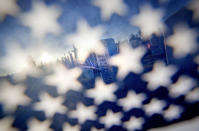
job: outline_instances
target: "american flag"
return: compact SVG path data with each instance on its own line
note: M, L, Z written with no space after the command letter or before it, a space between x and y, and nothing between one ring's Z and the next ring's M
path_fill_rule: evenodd
M199 57L198 52L199 34L198 30L199 26L199 0L81 0L0 0L0 131L94 131L101 130L118 131L144 131L148 130L153 131L199 131Z

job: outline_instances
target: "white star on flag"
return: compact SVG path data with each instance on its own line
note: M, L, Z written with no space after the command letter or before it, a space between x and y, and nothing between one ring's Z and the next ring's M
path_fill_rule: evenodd
M174 27L174 34L170 36L166 39L166 44L172 47L174 51L174 56L177 58L181 58L196 51L197 47L197 32L195 30L188 27L187 26L187 25L180 24Z
M106 129L107 129L113 126L114 125L120 125L121 123L122 113L118 112L114 113L113 111L109 110L105 113L107 114L99 119L100 123L106 124L105 125Z
M168 109L164 111L163 115L168 121L172 121L171 120L179 118L181 113L183 110L180 106L174 105L170 105Z
M171 84L171 78L175 73L177 70L177 68L175 66L171 65L167 66L162 62L159 61L154 64L153 69L151 72L146 73L141 77L148 82L147 88L150 90L154 90L158 88L160 86L167 86Z
M115 97L114 92L117 90L117 86L114 84L112 84L106 85L101 79L97 79L95 83L95 88L90 89L86 91L86 96L94 98L95 103L98 105L104 102L105 101L115 101L116 99L116 95Z
M125 43L122 43L120 49L120 54L114 56L110 58L109 62L111 65L118 66L118 72L117 77L120 78L120 79L125 77L129 72L133 72L138 73L142 72L143 68L142 64L141 63L141 59L144 55L146 51L144 47L140 47L133 49L129 44Z
M141 118L137 118L133 116L131 116L130 120L129 120L125 122L124 121L125 128L129 129L127 130L132 130L133 131L137 129L140 129L141 128L143 123L144 123L144 119L140 117Z
M118 104L123 107L124 111L128 111L133 108L138 108L142 107L142 103L143 101L146 97L145 95L140 93L141 94L136 94L135 92L131 91L129 91L126 97L123 98L118 101Z
M162 19L164 14L163 15L163 11L159 9L154 9L150 6L149 5L145 5L141 7L139 14L132 17L131 22L132 25L137 26L140 28L143 38L148 38L153 34L155 34L159 35L165 30L165 26Z
M69 69L62 64L55 64L53 67L54 74L53 72L53 74L46 77L45 79L45 83L51 85L55 85L57 88L59 94L63 94L70 90L77 90L81 89L81 85L79 81L77 80L81 73L81 69L77 68Z
M187 76L183 75L182 77L181 75L177 82L173 84L170 86L169 87L169 95L173 97L179 97L177 96L188 94L186 93L192 89L190 88L193 88L196 84L195 80Z
M81 124L83 124L85 121L90 120L95 120L96 118L96 113L95 115L96 109L96 107L94 106L90 106L88 107L82 104L83 103L78 103L76 109L76 110L71 111L69 114L70 117L74 118L78 118L78 122Z
M1 82L0 87L0 102L3 103L5 111L7 112L11 111L15 111L17 109L18 105L26 105L30 103L30 98L25 95L25 91L26 89L23 85L17 84L19 85L12 85L6 81L2 81L4 82Z
M155 98L153 98L150 102L150 103L144 105L144 109L147 115L150 116L154 114L161 114L163 109L164 108L166 104L163 100L159 100Z
M44 38L47 33L51 33L58 34L61 30L60 26L57 21L57 20L61 14L61 12L59 8L55 6L49 6L45 5L45 3L40 2L36 1L38 2L33 2L33 4L31 12L27 12L23 14L22 13L21 19L24 25L30 28L33 35L33 37L40 39Z
M119 15L121 16L126 14L127 12L127 7L125 3L124 4L123 0L93 0L93 4L101 9L101 15L103 20L109 20L114 13Z
M47 93L44 93L40 94L40 102L35 103L33 108L36 110L43 111L44 111L44 112L47 118L48 117L53 117L56 112L63 113L64 113L68 110L67 109L64 105L62 105L64 102L64 98L60 96L56 97L53 97L51 96Z
M9 73L19 73L23 74L27 75L25 74L30 74L30 71L32 75L33 73L33 68L31 64L32 60L27 50L22 48L19 44L14 43L8 44L10 43L7 43L7 47L6 48L7 54L3 57L2 58L0 62L1 66L1 68L3 68L5 70Z

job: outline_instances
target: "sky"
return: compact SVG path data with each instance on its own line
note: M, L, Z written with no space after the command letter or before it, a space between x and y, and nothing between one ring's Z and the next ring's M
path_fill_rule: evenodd
M124 16L120 16L114 13L109 20L105 21L101 19L101 14L100 9L93 5L91 0L44 0L45 5L54 5L58 6L61 10L61 15L57 20L60 25L62 29L62 33L56 34L49 33L45 38L45 43L54 43L58 46L63 46L65 36L66 36L77 31L77 22L82 19L85 19L91 27L96 27L94 26L100 25L105 28L105 32L102 37L102 39L109 38L113 38L117 41L121 41L129 39L130 35L138 32L138 28L134 26L130 25L130 20L135 14L139 13L139 7L144 4L148 4L152 5L152 7L156 8L160 8L164 10L165 14L165 19L174 12L179 9L183 7L189 0L124 0L124 2L128 7L128 11ZM5 50L7 42L15 43L19 43L24 47L28 45L31 40L31 36L30 29L23 25L20 19L20 15L18 16L8 16L4 20L0 22L0 56L4 56L6 52ZM20 13L25 13L31 11L33 1L29 0L18 0L17 3L20 9Z

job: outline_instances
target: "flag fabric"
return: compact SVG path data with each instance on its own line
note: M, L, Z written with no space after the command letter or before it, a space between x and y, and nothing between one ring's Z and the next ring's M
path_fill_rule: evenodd
M198 52L199 36L198 27L199 29L199 4L198 0L181 0L177 1L167 0L145 0L141 1L133 0L48 0L41 1L21 0L0 0L0 104L0 131L74 131L95 131L99 130L120 131L167 131L188 130L195 131L199 131L199 56Z

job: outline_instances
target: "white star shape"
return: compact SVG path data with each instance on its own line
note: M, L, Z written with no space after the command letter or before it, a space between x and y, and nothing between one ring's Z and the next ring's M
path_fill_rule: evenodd
M107 114L99 119L100 123L106 124L105 125L105 126L107 129L113 126L114 125L120 125L121 123L122 113L119 112L115 113L113 111L109 110L105 113Z
M80 131L80 126L76 125L77 126L73 126L67 123L65 123L63 127L63 131Z
M172 47L174 51L174 55L176 58L180 58L184 57L189 54L196 51L197 47L197 32L193 29L191 29L185 25L178 25L174 27L174 34L170 36L166 39L166 44Z
M76 109L76 110L70 112L69 115L70 117L74 118L78 118L79 123L82 124L87 120L95 120L96 118L96 113L95 115L96 109L96 107L94 106L90 106L88 107L80 103L78 103Z
M171 84L171 78L175 73L177 70L175 66L171 65L167 66L162 62L159 61L154 64L153 69L151 72L147 73L145 73L142 77L142 79L146 80L148 83L147 89L148 88L150 90L154 90L158 88L160 86L167 86Z
M111 65L118 66L118 72L117 77L120 79L125 77L128 73L132 71L132 72L139 73L143 70L143 67L141 63L141 59L145 53L146 51L144 47L140 47L133 49L129 44L126 43L122 44L121 45L120 52L121 53L110 58L109 62Z
M77 31L77 32L68 36L67 35L66 42L69 44L74 44L78 50L78 54L77 58L79 62L84 62L88 56L91 52L94 52L98 54L103 53L105 52L105 48L101 42L100 41L101 38L104 32L102 27L101 26L91 27L88 24L85 20L80 20L79 22L78 20Z
M22 14L21 18L24 25L30 28L34 37L37 38L41 39L44 38L47 33L55 33L55 34L59 33L61 29L57 21L57 20L61 13L59 9L60 8L58 8L54 6L46 6L44 3L40 2L36 1L38 2L33 2L32 10L33 11Z
M27 76L37 77L41 76L42 70L35 65L32 60L31 58L30 61L28 64L29 64L27 69L24 69L24 70L13 74L14 81L15 80L20 82L23 81L27 78Z
M162 113L162 111L165 105L166 105L164 101L160 100L154 98L154 99L151 100L150 103L144 105L144 109L147 115L150 116L154 114L158 114Z
M57 64L53 66L54 73L53 74L46 77L45 79L45 83L51 85L55 85L57 88L59 94L61 94L65 93L70 90L77 90L81 89L81 85L79 81L76 79L80 76L81 72L81 69L78 68L68 69L62 64Z
M32 119L28 121L28 128L29 126L28 131L52 131L54 130L50 129L51 121L47 120L43 121L40 121L36 119Z
M128 111L133 108L138 108L142 107L142 102L146 97L145 95L140 93L141 94L136 94L135 92L131 91L129 91L126 97L123 98L118 101L118 105L122 106L124 110L124 111Z
M20 10L17 4L17 0L0 0L0 21L4 19L6 15L13 15L14 16L18 14Z
M163 115L168 121L179 118L181 113L183 110L180 106L172 105L170 105L168 109L164 111Z
M190 102L194 102L199 101L199 87L195 88L191 91L186 94L185 99L186 101Z
M13 120L14 121L12 117L5 117L7 118L0 119L0 130L3 131L20 131L16 128L14 127L12 127Z
M180 76L180 77L176 83L175 83L170 86L169 87L169 95L173 97L177 97L181 95L185 95L187 92L191 90L191 88L193 88L196 84L195 80L187 76L183 75L184 76Z
M199 5L199 1L197 0L192 0L188 7L189 9L193 11L193 19L197 21L199 21L199 7L198 9Z
M145 5L141 7L140 12L139 14L132 17L131 22L132 25L137 26L140 28L142 35L145 38L149 38L152 34L156 34L159 35L165 30L165 26L162 19L164 14L163 15L163 11L159 9L154 9L150 6L149 5Z
M7 45L6 49L7 53L1 60L0 65L1 63L1 68L2 68L7 71L5 72L12 73L16 73L21 72L22 74L25 70L25 72L29 72L31 69L31 65L30 60L31 62L30 56L29 56L27 51L20 46L20 45L16 43L11 43L13 44L7 44Z
M30 103L30 98L28 97L24 94L26 89L23 85L12 85L6 81L3 81L0 85L0 102L3 103L3 104L5 111L12 111L16 110L18 105L26 105Z
M93 4L101 9L101 15L104 21L105 20L109 20L114 13L120 15L120 16L125 15L125 14L127 11L127 7L125 3L124 4L123 0L93 0Z
M101 79L97 79L95 83L95 88L90 89L86 91L86 96L94 98L95 103L98 105L104 102L105 101L115 101L116 99L116 95L115 97L114 92L117 90L117 86L114 84L112 84L106 85Z
M34 104L34 108L35 110L39 110L44 111L46 116L49 117L53 117L53 115L57 112L61 113L65 113L67 109L64 105L62 105L64 102L64 98L60 97L62 96L58 97L53 97L51 96L47 93L43 93L41 94L40 95L40 102L38 102Z
M137 118L133 116L132 116L129 121L124 122L124 127L131 131L133 131L137 129L141 129L142 127L143 122L144 124L144 119L142 118Z

